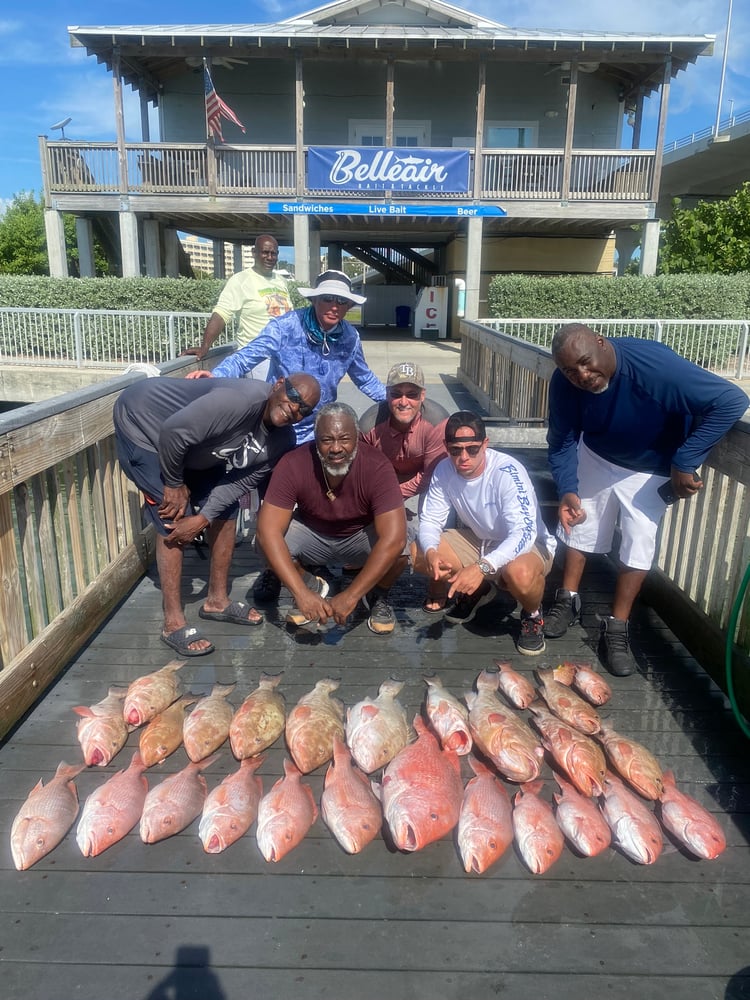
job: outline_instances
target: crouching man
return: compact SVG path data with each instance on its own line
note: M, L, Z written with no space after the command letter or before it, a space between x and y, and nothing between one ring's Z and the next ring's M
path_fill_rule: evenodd
M520 654L536 656L545 650L541 604L547 574L551 569L556 543L541 519L535 493L525 467L506 454L491 450L482 418L469 411L459 411L448 418L445 428L445 440L448 456L435 467L420 517L417 548L413 555L414 569L435 579L449 582L448 599L455 601L444 613L449 623L469 623L479 608L493 601L497 589L507 590L521 605L521 632L515 643ZM450 513L454 511L463 527L446 529Z
M331 619L342 626L362 599L369 611L368 627L377 634L390 634L395 627L395 616L388 597L390 587L406 566L406 519L398 481L391 462L376 449L358 441L359 428L355 412L344 403L330 403L322 407L315 417L314 440L285 455L274 470L258 516L257 541L272 570L293 595L295 607L286 620L292 625L324 624ZM346 588L329 599L327 582L301 570L302 565L325 565L330 563L359 567L359 571Z

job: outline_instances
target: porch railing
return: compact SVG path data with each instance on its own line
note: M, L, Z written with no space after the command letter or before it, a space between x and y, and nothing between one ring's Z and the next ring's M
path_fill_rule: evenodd
M199 143L126 143L123 185L117 146L112 143L86 143L68 140L51 141L39 138L46 194L104 193L121 194L180 194L335 197L332 193L297 187L297 158L295 146L225 145L214 147ZM653 184L654 151L639 150L573 150L568 185L563 189L563 149L489 149L482 152L481 199L488 200L506 199L650 201ZM379 192L344 192L346 199L372 200ZM435 192L408 192L409 200L436 200ZM470 190L473 190L475 154L470 150L471 166ZM445 195L452 200L472 200L472 195Z
M724 688L724 647L732 606L750 559L750 419L746 415L711 452L701 471L706 486L693 500L676 503L668 509L661 527L654 571L647 592L661 615L719 685ZM492 413L508 419L509 423L543 426L548 416L548 382L555 368L548 347L527 343L480 323L462 322L459 379ZM742 666L735 683L745 714L750 715L750 672L747 659L750 652L750 600L738 620L735 642L735 659Z

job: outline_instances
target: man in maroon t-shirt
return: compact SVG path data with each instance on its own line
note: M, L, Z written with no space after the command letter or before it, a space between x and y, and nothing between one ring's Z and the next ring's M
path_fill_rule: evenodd
M406 521L400 487L392 465L378 450L358 441L359 428L355 412L346 404L332 403L321 408L315 419L315 441L301 446L284 456L274 470L258 516L257 539L271 568L292 594L296 607L286 618L292 625L323 624L332 619L343 626L361 598L369 610L368 628L381 635L393 632L396 618L388 601L389 588L406 566ZM327 582L302 571L299 563L313 565L340 563L361 568L349 585L329 599Z

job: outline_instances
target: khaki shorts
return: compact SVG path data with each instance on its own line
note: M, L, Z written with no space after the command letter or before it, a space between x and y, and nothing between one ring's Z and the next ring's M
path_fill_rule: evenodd
M482 557L481 551L482 544L475 534L469 528L451 528L443 532L442 537L456 554L464 567L477 562ZM546 547L537 541L529 553L537 556L542 562L544 576L548 576L553 564L553 555L549 553ZM503 588L502 567L493 577L489 578L496 586Z

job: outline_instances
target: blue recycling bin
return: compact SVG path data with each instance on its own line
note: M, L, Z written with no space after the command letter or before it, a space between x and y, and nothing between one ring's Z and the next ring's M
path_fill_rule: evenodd
M399 328L407 328L410 326L411 314L411 308L408 306L403 305L395 307L396 325Z

